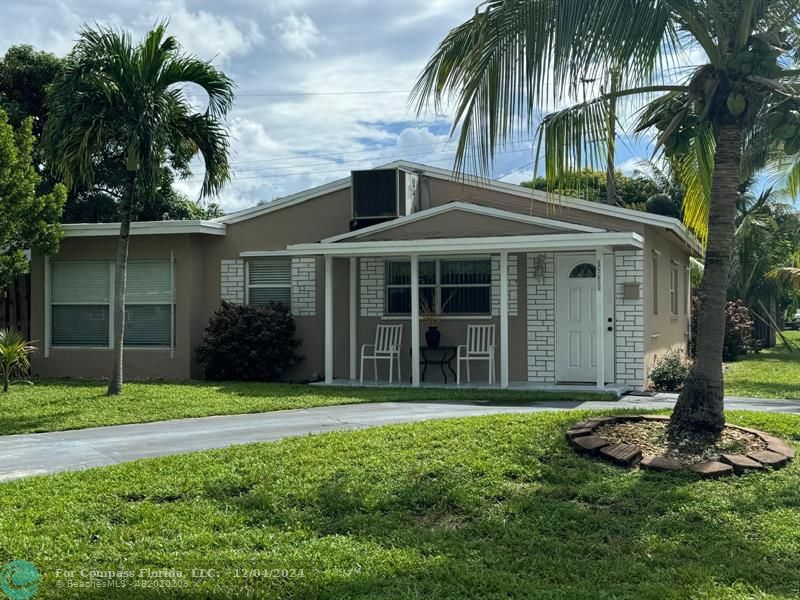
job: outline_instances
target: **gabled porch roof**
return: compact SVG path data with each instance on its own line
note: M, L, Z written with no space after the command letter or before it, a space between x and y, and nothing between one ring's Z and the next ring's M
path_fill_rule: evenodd
M505 251L594 250L599 247L617 249L642 249L644 239L635 232L611 232L601 229L546 218L529 216L464 202L452 202L358 230L324 239L318 242L289 245L285 251L293 255L361 256L416 255L451 253L475 254ZM419 227L419 223L443 224L442 218L448 215L455 216L459 213L466 215L479 215L485 224L493 224L482 232L469 232L456 237L447 235L446 228L434 234ZM524 234L497 235L497 221L519 223L514 232L530 231ZM380 234L393 233L395 239L383 239Z
M367 237L373 237L378 234L392 230L410 229L412 225L427 221L441 223L446 217L455 218L459 216L478 216L487 223L508 222L531 228L531 232L541 233L582 232L599 233L607 230L604 229L576 224L554 219L532 216L461 201L456 201L423 210L378 224L324 239L321 242L341 242L347 240L353 241Z

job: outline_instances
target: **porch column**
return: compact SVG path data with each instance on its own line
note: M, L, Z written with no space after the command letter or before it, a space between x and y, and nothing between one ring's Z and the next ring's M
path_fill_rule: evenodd
M509 342L508 335L509 327L508 320L509 314L508 287L508 252L504 251L500 253L500 361L500 384L502 388L507 388L509 384Z
M333 321L333 269L332 256L324 255L324 358L325 384L331 384L333 380L333 336L334 332Z
M604 339L605 339L604 332L605 328L604 317L605 312L604 305L604 291L605 281L603 248L596 248L595 254L596 264L596 304L595 308L596 316L596 384L598 389L603 389L605 386L605 361L604 350L605 346Z
M349 379L354 380L358 377L357 370L357 259L356 257L350 257L349 288Z
M411 326L411 358L412 386L416 387L420 387L419 340L419 258L416 254L410 257L411 298L410 300Z

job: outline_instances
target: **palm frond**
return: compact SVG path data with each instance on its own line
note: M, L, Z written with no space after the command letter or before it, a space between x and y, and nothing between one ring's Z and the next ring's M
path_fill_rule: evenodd
M684 196L682 206L682 219L685 225L694 231L704 244L708 234L708 218L711 200L711 190L714 167L714 160L716 140L712 126L706 122L698 125L695 137L691 140L688 152L675 157L676 173L686 190Z
M568 2L557 0L491 0L480 5L474 16L448 34L421 73L412 91L411 100L420 114L431 104L437 112L445 102L456 101L453 132L460 130L456 164L458 170L466 163L478 172L487 173L497 147L511 140L518 129L532 130L539 104L547 98L557 103L567 96L576 98L582 80L598 77L608 69L619 73L621 87L653 83L658 66L668 59L667 49L679 46L679 38L671 27L670 10L665 3L646 0L572 0Z

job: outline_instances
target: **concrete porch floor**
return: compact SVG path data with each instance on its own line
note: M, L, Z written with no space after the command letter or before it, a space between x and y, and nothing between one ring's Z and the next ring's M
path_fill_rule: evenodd
M606 384L602 391L593 384L557 384L534 382L510 382L507 389L517 391L552 391L561 392L570 391L581 392L612 393L621 398L630 388L623 384ZM327 385L341 387L376 387L409 388L413 386L407 381L389 383L388 380L377 380L365 378L363 384L357 379L334 379L331 383L327 384L323 381L313 383L312 385ZM476 381L469 383L463 382L459 385L452 383L444 383L440 381L433 381L429 382L421 382L420 388L479 389L488 389L497 390L502 389L499 383L491 384Z

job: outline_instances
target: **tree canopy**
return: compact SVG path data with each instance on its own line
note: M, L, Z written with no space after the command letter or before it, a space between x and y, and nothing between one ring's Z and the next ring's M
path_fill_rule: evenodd
M25 118L16 130L9 122L5 110L0 107L0 288L11 282L18 275L28 271L27 249L47 254L57 250L61 236L60 219L66 196L66 189L60 184L55 185L51 191L43 194L37 193L42 179L31 163L34 143L32 118Z
M41 176L39 186L41 191L50 191L59 180L47 166L40 149L40 139L47 119L46 89L65 68L65 59L50 53L37 50L29 45L17 45L9 48L0 60L0 106L7 111L11 125L18 128L26 118L31 118L34 141L31 161ZM91 185L77 186L69 190L61 219L65 223L115 222L120 220L119 200L123 192L124 169L115 160L101 160L97 167L96 178ZM161 220L166 214L172 220L209 219L224 215L218 204L194 202L174 187L176 180L190 177L189 157L172 156L170 165L163 165L153 192L141 201L141 207L134 219L144 221Z

